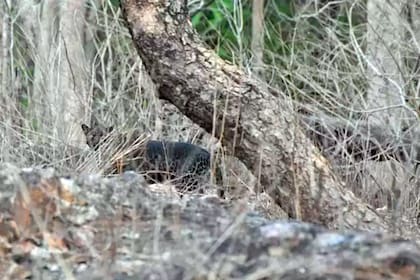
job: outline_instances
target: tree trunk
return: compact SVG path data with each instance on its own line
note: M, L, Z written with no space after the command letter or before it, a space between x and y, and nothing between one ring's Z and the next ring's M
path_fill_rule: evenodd
M369 87L364 107L371 126L382 126L387 134L395 135L395 139L400 139L406 128L416 122L416 114L407 110L406 98L405 94L406 90L403 79L404 73L404 46L406 42L404 22L408 21L403 14L404 1L400 0L396 1L368 0L367 5L368 20L367 29L367 48L366 52L367 72ZM409 189L411 184L407 183L413 167L411 163L407 162L403 165L390 161L377 168L378 163L366 162L363 169L369 176L364 176L366 180L363 184L363 188L370 193L377 185L392 195L388 199L388 207L394 209L394 214L401 215L398 211L402 202L401 192ZM405 148L406 158L415 157ZM371 176L374 180L367 180Z
M408 116L406 110L402 105L406 105L405 100L402 77L403 73L402 62L402 48L404 40L404 30L402 14L403 4L401 0L389 2L378 0L369 0L367 7L368 15L367 44L368 78L370 86L366 101L368 110L376 110L371 115L374 122L386 124L384 127L388 127L396 132L402 131L401 127L404 123L403 122Z
M61 54L60 69L61 79L60 84L61 92L58 94L62 99L60 108L65 108L61 113L57 111L57 115L61 114L62 124L59 135L64 136L71 144L79 146L84 144L84 135L81 129L80 125L87 117L86 107L88 109L88 78L90 74L90 63L91 59L85 55L84 46L84 30L85 28L84 21L86 5L86 1L63 1L60 14L60 50Z
M89 59L85 57L83 37L85 1L67 1L61 2L53 0L44 0L41 5L39 26L38 24L37 54L35 61L34 94L35 114L38 121L39 130L49 135L55 140L74 145L80 145L84 143L83 135L80 126L86 116L84 110L88 100L86 83L89 70Z
M213 51L206 49L192 29L187 19L187 11L180 1L150 0L126 0L121 2L126 21L139 54L156 85L161 98L169 101L179 108L184 114L209 132L213 130L218 138L221 134L223 143L227 150L241 160L259 178L261 183L281 207L287 211L290 216L311 222L324 224L330 228L343 227L380 230L389 230L387 223L366 205L345 189L342 183L334 175L328 163L315 148L299 126L289 99L272 88L267 92L263 90L263 86L248 77L235 66L229 64L218 57Z
M263 72L263 61L264 39L264 0L253 0L252 5L252 35L251 48L253 55L253 72L260 74Z
M46 133L53 139L58 139L58 134L57 129L53 129L53 118L54 112L52 108L54 104L50 104L47 100L48 91L56 94L55 77L58 72L57 67L54 62L54 58L53 54L56 54L56 41L57 31L55 27L58 17L57 12L56 1L50 0L45 0L39 3L36 13L39 18L39 22L30 22L37 25L34 28L37 32L35 48L37 54L34 58L34 75L32 105L31 109L36 120L34 129L41 132ZM26 12L30 12L29 8Z
M13 116L16 113L12 111L16 106L16 101L14 92L12 88L12 76L13 71L11 71L11 53L10 53L12 42L12 35L11 26L12 26L10 14L6 12L11 6L11 1L3 1L0 5L0 10L4 12L0 16L0 28L1 32L0 37L0 90L0 107L2 112L0 115L0 121L4 126L5 129L0 130L0 138L3 143L7 143L9 145L14 145L11 131L13 131ZM1 149L3 160L10 160L10 155L8 149Z

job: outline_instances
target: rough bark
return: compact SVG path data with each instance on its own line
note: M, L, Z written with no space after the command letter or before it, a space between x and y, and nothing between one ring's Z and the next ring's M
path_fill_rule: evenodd
M157 87L161 98L169 101L179 108L184 114L209 132L214 131L216 136L221 136L226 149L240 159L258 177L265 188L275 199L277 203L293 217L326 225L330 228L345 227L381 230L389 230L384 220L347 190L332 172L328 163L315 148L299 126L289 102L282 94L273 89L266 92L260 84L249 78L236 67L225 62L203 45L187 20L187 13L181 1L147 0L126 0L121 2L126 21L139 54Z

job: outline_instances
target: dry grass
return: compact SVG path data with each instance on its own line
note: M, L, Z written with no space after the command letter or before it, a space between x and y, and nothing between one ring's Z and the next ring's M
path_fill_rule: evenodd
M345 9L355 22L367 14L362 1L335 1L335 5L314 12L311 5L302 7L293 20L294 30L284 39L288 44L288 55L282 55L265 50L264 78L270 85L280 88L295 101L296 111L304 109L315 114L326 114L356 124L370 113L359 106L368 91L367 69L363 54L366 48L365 25L344 26L332 15L337 11L330 8ZM85 104L90 112L105 125L114 125L120 132L138 127L155 138L190 141L209 148L214 146L215 140L178 113L175 108L156 99L153 86L148 78L132 44L130 37L122 22L120 11L107 6L91 9L86 20L86 33L92 38L86 46L86 52L92 54L90 64L92 70L86 78L88 93L93 96L92 104ZM52 166L64 173L75 174L82 172L99 172L105 168L97 159L98 155L82 147L70 147L49 133L39 131L36 118L40 109L39 104L44 104L41 96L35 96L33 86L34 81L33 68L42 69L43 65L36 65L37 47L33 44L23 21L23 14L16 10L12 11L3 6L1 12L3 19L3 36L2 47L12 46L14 51L5 56L9 59L2 62L2 98L0 122L0 162L12 162L21 167L40 166ZM366 161L358 163L342 160L333 163L336 170L355 193L378 208L385 206L393 208L398 214L412 216L417 213L418 203L417 190L419 186L417 178L413 177L413 165L396 162L377 163ZM237 163L232 166L230 185L240 189L253 189L255 179L245 170L238 172ZM250 71L248 65L249 58L242 34L237 32L237 48L232 49L234 60L242 63L241 67L246 71ZM407 97L414 101L407 106L417 107L416 100L418 93L416 87L417 81L411 68L405 67L401 76L407 77ZM414 40L407 40L407 43L398 42L407 53L407 60L412 60ZM231 21L232 27L239 31L240 23L233 15L225 14ZM284 36L280 30L278 34L270 34L272 41ZM317 18L318 27L311 23L311 18ZM51 125L57 124L57 120L50 120ZM13 25L5 26L14 18ZM265 22L266 26L275 23Z

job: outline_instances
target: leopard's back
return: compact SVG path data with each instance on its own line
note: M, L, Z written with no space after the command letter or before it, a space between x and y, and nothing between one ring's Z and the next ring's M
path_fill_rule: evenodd
M90 148L97 150L107 139L111 139L114 143L113 147L115 151L111 149L105 151L111 153L116 151L117 157L109 157L115 160L109 173L118 173L130 170L136 171L144 174L150 183L155 182L161 182L168 179L177 185L186 185L193 187L200 183L205 181L208 177L210 168L210 153L205 149L197 145L185 142L169 141L149 140L143 144L139 140L143 134L136 130L130 133L114 133L112 127L106 128L98 125L91 128L86 125L81 125L85 134L87 143ZM110 138L111 132L114 137Z
M146 160L156 169L169 172L173 180L178 180L185 184L192 185L196 185L207 175L210 168L210 153L206 150L196 145L189 143L181 142L150 140L146 145Z

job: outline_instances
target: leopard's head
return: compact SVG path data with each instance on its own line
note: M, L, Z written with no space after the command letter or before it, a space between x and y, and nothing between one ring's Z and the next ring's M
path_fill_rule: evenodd
M81 127L85 135L86 139L86 141L89 147L95 150L97 150L100 145L113 130L113 126L106 128L99 125L93 126L95 127L90 127L86 124L82 124Z

